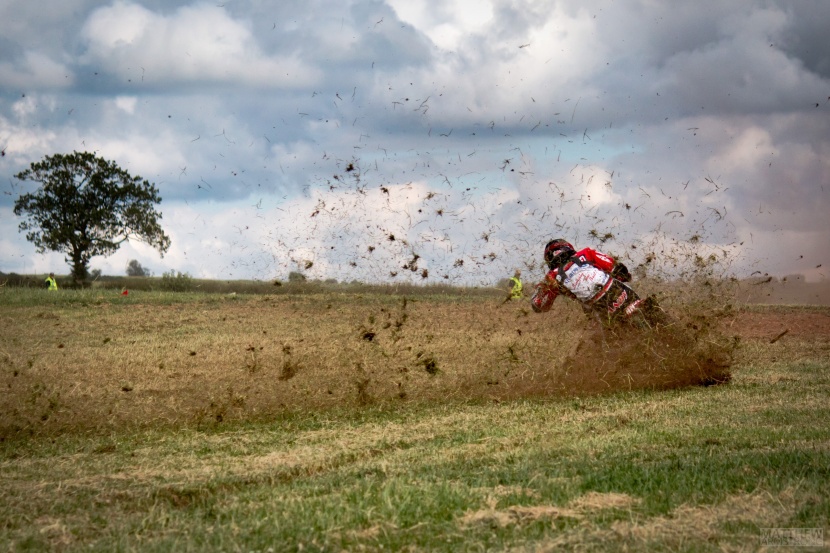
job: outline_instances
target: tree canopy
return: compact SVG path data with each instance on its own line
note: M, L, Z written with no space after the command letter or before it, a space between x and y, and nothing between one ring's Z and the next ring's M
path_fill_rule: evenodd
M163 231L160 224L161 215L154 207L162 201L154 185L138 176L132 176L115 163L86 152L75 152L66 155L58 154L47 157L14 176L20 180L40 183L41 187L35 192L21 195L15 202L14 213L25 218L19 225L20 232L27 232L26 238L36 246L39 253L49 250L67 254L66 261L72 268L73 278L77 281L86 280L89 262L93 256L113 254L125 241L133 239L145 242L157 249L162 257L170 245L170 239Z

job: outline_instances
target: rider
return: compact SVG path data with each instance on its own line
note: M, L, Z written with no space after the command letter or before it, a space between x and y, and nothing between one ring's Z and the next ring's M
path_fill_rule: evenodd
M650 317L652 311L658 312L650 298L642 299L625 283L631 281L631 276L626 266L607 255L590 248L575 251L574 247L564 239L554 239L547 243L544 253L544 258L549 270L542 282L536 285L534 294L531 300L532 307L535 312L546 312L550 310L554 301L560 293L580 302L586 311L592 311L607 317L608 322L627 321L640 312L650 322L659 322L656 317Z

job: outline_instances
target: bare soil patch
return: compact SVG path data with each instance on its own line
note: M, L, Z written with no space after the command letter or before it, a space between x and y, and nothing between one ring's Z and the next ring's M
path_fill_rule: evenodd
M723 326L724 330L739 336L744 339L772 340L785 339L821 340L830 338L830 311L812 312L805 312L780 310L776 312L762 312L744 311L737 314L734 319Z

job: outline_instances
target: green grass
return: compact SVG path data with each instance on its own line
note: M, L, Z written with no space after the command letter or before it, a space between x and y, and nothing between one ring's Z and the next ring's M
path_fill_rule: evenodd
M54 298L45 301L83 301L87 298L92 297L109 301L118 297L123 290L145 294L150 300L164 298L165 303L176 302L177 293L194 294L198 297L213 295L296 295L319 294L358 294L403 296L433 298L450 296L456 298L506 297L510 286L494 287L461 287L442 282L425 282L421 284L399 283L376 284L357 282L344 282L313 280L300 281L258 280L214 280L193 278L186 274L169 274L159 277L136 277L104 276L86 283L84 288L75 288L69 276L58 276L60 299ZM37 304L46 291L42 277L33 275L16 275L12 278L0 272L0 306L6 301L21 301L25 299Z
M37 288L20 288L0 289L0 307L33 307L37 306L60 307L68 307L113 304L126 304L147 303L157 305L165 305L179 303L188 303L212 301L221 301L224 296L203 292L142 291L138 294L134 292L122 296L120 291L97 289L63 290L52 292Z
M17 442L0 446L3 485L0 494L0 545L14 550L185 551L398 550L465 551L589 544L601 549L708 551L727 546L755 549L760 527L824 527L830 519L830 380L827 361L754 369L750 375L738 372L732 385L657 393L634 393L579 400L421 406L403 411L378 410L290 415L269 423L231 425L220 431L171 430L86 437L72 434L45 441ZM789 378L784 386L763 385L772 376ZM579 500L592 492L598 503L580 508ZM626 501L604 505L601 499L617 497Z
M169 425L97 429L78 425L77 430L0 440L0 551L490 551L495 550L708 551L760 549L760 528L826 528L830 513L830 349L827 339L807 342L790 337L770 345L769 340L746 341L739 350L730 384L658 392L638 391L603 396L505 401L435 400L394 405L289 411L261 420L231 420L221 425ZM3 324L56 302L66 320L77 305L97 305L97 290L82 290L63 295L0 295ZM243 302L242 307L259 305L213 295L137 293L143 304ZM104 297L100 302L138 301L131 297ZM364 301L394 305L394 300L368 297Z
M140 277L124 277L115 285L99 286L83 289L62 289L51 293L44 289L31 287L0 287L0 307L83 307L107 305L171 305L176 304L213 303L246 300L252 297L325 297L327 302L336 301L352 301L356 297L371 303L381 304L407 297L414 301L422 300L448 302L473 302L488 298L500 300L506 296L506 292L491 288L455 288L439 285L432 286L340 284L332 285L319 282L288 284L276 287L268 283L245 281L222 282L208 281L203 286L197 279L191 291L171 291L155 288ZM127 281L139 281L135 286ZM121 294L126 289L127 295Z

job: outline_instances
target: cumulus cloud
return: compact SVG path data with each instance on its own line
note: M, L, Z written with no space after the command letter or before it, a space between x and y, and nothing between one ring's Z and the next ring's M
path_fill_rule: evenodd
M11 176L46 154L91 150L156 183L164 200L161 207L174 244L163 260L145 247L129 245L110 260L95 260L115 272L136 255L144 266L191 271L195 276L272 278L298 269L318 278L472 282L492 282L520 267L538 271L538 248L554 234L609 250L636 263L644 247L663 235L703 252L730 250L736 272L804 273L821 279L829 228L825 215L830 205L830 44L825 39L830 3L751 0L668 4L640 1L492 1L314 0L303 3L229 3L221 5L181 0L48 1L39 8L16 0L0 8L0 144L4 151L1 208L9 210L17 194L32 187ZM37 256L5 217L2 262L18 270Z
M66 88L70 87L74 81L73 72L66 66L41 53L29 51L23 54L21 59L10 62L0 62L0 82L4 83L3 87L9 89L26 90L34 88L44 90Z
M118 0L111 5L100 8L91 13L81 32L87 48L82 60L89 65L101 67L122 78L152 85L174 82L202 83L211 81L237 86L295 88L313 86L322 76L317 69L304 63L292 52L286 52L278 57L269 57L263 54L253 37L249 27L242 22L232 19L221 7L205 5L183 6L168 16L151 11L138 4Z

